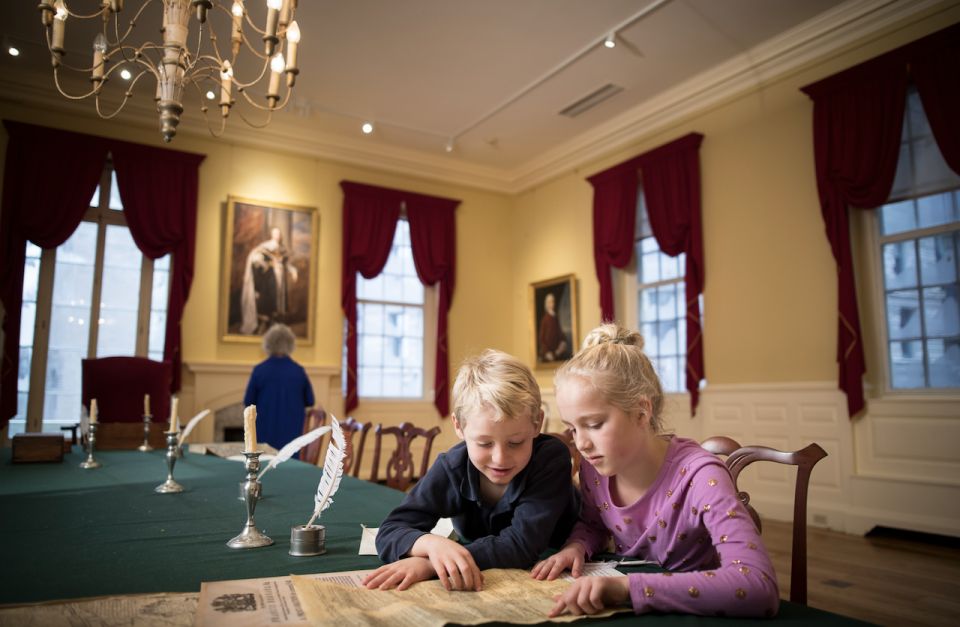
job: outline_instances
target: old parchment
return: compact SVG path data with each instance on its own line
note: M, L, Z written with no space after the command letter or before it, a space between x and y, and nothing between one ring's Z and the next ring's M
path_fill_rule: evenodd
M291 576L303 610L312 626L331 626L362 625L389 627L439 627L449 622L472 625L495 621L523 624L532 624L547 621L547 614L554 605L553 596L565 590L570 584L564 580L540 581L532 579L527 571L516 569L490 569L484 571L484 590L480 592L447 592L437 580L421 582L402 592L371 590L345 586L304 576ZM583 617L567 616L549 619L558 622L570 622ZM630 608L618 609L593 616L604 617Z
M33 627L129 627L135 625L139 627L188 627L193 624L198 595L194 593L163 593L104 597L71 601L60 601L11 607L0 608L0 626Z

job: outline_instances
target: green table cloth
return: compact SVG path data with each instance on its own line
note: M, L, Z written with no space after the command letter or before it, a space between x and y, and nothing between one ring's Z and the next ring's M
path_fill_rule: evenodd
M187 454L176 463L174 478L187 489L179 494L156 494L153 489L167 478L164 452L106 451L95 453L103 467L86 471L77 467L84 457L76 447L61 464L11 464L9 448L0 453L0 532L3 560L0 605L97 596L157 592L197 592L204 581L280 576L376 568L381 563L376 556L358 556L362 525L377 526L403 496L401 492L345 476L332 506L319 519L326 528L326 555L296 558L288 554L290 527L306 523L313 510L313 496L322 473L320 468L290 459L263 477L263 497L255 511L256 525L276 542L273 546L242 550L229 549L225 543L241 531L246 519L244 504L238 499L239 485L245 475L242 463L207 455ZM857 624L852 619L783 601L775 624ZM667 622L679 625L730 624L732 620L680 615L635 616L623 613L602 622L607 623Z

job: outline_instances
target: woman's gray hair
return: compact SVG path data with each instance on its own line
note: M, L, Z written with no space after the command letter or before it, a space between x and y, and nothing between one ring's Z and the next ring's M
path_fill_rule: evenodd
M295 337L291 329L285 324L276 323L270 327L263 337L263 349L268 355L275 356L288 356L293 352L295 344Z

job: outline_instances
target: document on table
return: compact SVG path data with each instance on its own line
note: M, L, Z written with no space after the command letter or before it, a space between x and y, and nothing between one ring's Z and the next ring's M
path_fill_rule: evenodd
M395 590L381 591L347 586L310 577L295 575L291 578L302 608L311 626L338 626L356 624L387 627L441 627L447 623L474 625L493 621L526 624L542 623L554 605L553 596L568 588L569 583L561 580L539 581L531 578L528 571L517 569L490 569L484 571L484 589L479 592L449 592L436 580L420 582L401 592ZM631 608L625 607L605 611L593 617L606 617ZM564 615L550 620L557 622L570 622L583 617Z
M0 608L0 625L15 625L19 627L48 627L52 625L69 625L73 627L128 627L133 624L142 627L188 627L193 624L197 602L197 593L154 593L51 602Z

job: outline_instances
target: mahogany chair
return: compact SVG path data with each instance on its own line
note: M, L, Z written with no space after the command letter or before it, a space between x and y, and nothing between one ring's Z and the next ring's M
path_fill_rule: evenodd
M81 364L82 384L82 404L89 409L91 399L97 399L99 428L97 435L97 448L102 449L134 449L143 442L143 423L144 395L150 394L152 419L149 442L156 448L166 447L163 432L168 426L170 407L170 391L172 379L172 363L167 361L159 362L141 357L106 357L90 359L83 359Z
M312 465L317 465L320 456L320 452L324 449L324 441L329 437L325 434L311 443L300 451L300 460ZM311 408L307 410L304 422L303 435L319 427L326 425L327 421L327 414L322 408Z
M360 423L350 416L341 425L347 445L347 453L344 462L344 474L359 477L360 468L365 444L368 432L372 429L372 422ZM354 442L354 436L359 432L359 442Z
M797 466L797 470L794 503L791 565L790 602L807 605L807 554L806 529L807 498L810 475L814 466L828 454L817 443L812 443L800 450L788 452L762 446L742 446L734 440L725 436L716 436L704 440L700 445L705 449L717 455L726 456L725 463L731 474L738 491L738 496L749 512L759 532L763 532L760 518L756 511L750 504L750 495L737 487L738 477L743 469L753 462L766 461L789 465Z
M397 446L387 461L385 470L386 476L383 482L390 487L404 491L413 483L425 474L429 466L433 440L440 432L440 428L436 426L428 430L419 428L405 421L398 426L390 427L376 426L375 433L374 455L370 481L380 483L379 472L383 435L391 435L395 437ZM414 471L414 462L410 444L418 437L424 438L424 448L418 475Z
M562 432L550 432L546 434L555 437L565 443L571 455L572 477L574 484L579 487L579 473L582 457L576 446L570 429L567 429Z

